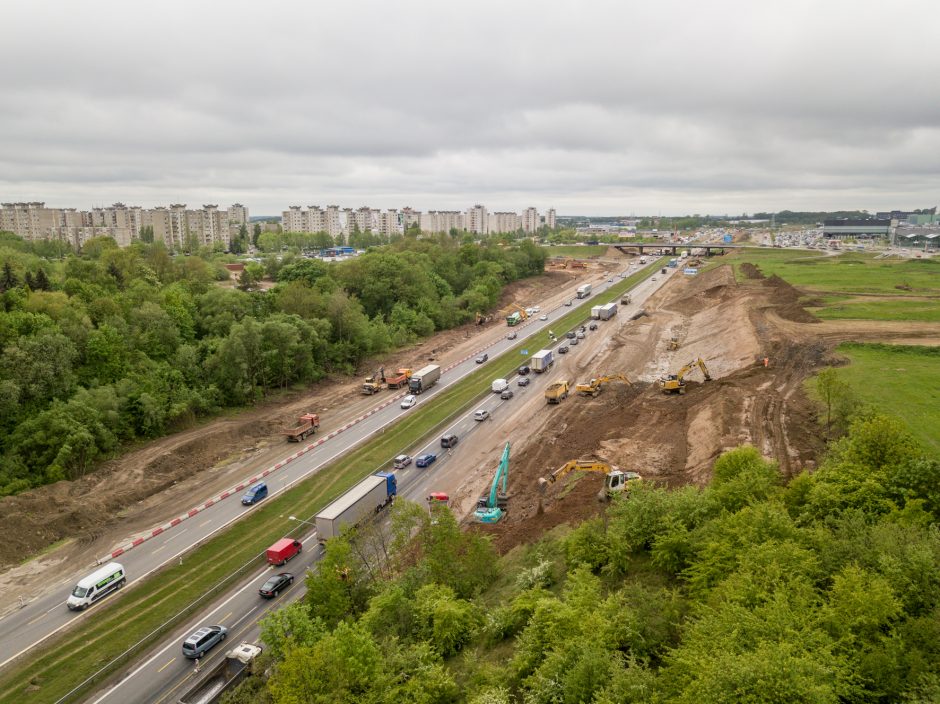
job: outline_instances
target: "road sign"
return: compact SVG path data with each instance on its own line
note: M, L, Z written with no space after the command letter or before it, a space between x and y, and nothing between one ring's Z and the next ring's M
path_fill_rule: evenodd
M528 354L528 350L526 349L522 349L521 352L522 355L526 355Z

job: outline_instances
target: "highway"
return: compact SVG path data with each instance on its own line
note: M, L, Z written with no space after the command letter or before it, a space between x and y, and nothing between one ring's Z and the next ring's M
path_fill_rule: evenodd
M23 607L6 615L0 622L0 652L4 653L1 667L81 618L93 618L97 611L108 608L109 597L81 612L68 611L65 602L74 584L94 568L89 565L77 565L72 577L52 585L44 594L36 595ZM183 558L188 550L245 515L251 508L242 506L236 494L202 511L196 516L124 553L119 559L127 573L129 587L170 562ZM277 495L349 451L411 411L399 409L399 403L392 403L274 472L265 479L272 496ZM446 371L435 386L418 397L418 405L427 403L437 395L478 368L472 357ZM515 328L521 339L548 327L571 310L563 305L532 317L525 324ZM485 349L493 360L520 342L502 337ZM593 288L591 299L600 301L603 293L611 284L604 278L598 277L591 281ZM297 446L285 446L285 456L293 453ZM391 397L387 395L376 403L380 406ZM541 314L548 316L544 322L538 318ZM646 280L640 287L650 286ZM395 398L407 392L402 390Z
M282 568L268 567L259 556L258 571L227 594L219 597L215 603L164 638L141 661L130 666L118 680L89 700L95 704L133 702L164 704L172 702L195 681L194 664L182 656L180 644L191 633L203 625L222 624L229 628L228 638L205 658L200 668L211 668L232 647L243 641L257 641L259 620L271 610L303 596L303 575L316 564L322 553L316 542L316 534L312 527L301 539L307 549ZM473 411L483 407L492 413L504 404L518 403L519 399L502 400L498 394L491 394L480 402L466 409L440 433L455 432L461 440L455 449L442 450L438 436L423 446L401 450L413 456L429 452L437 454L438 460L428 469L419 469L414 464L397 472L400 497L422 503L429 492L445 477L452 458L473 443L466 442L480 422L473 419ZM667 276L657 276L656 282L647 279L632 290L633 304L623 307L618 321L621 325L677 270L669 269ZM257 594L258 587L275 571L287 571L295 575L295 583L280 599L264 600ZM523 393L541 395L549 382L549 375L531 374L532 382ZM602 288L598 285L591 297L599 303L606 302L599 294L610 285L605 281ZM567 307L549 312L547 324L569 311ZM421 394L418 403L426 403L430 394ZM577 355L581 347L571 347L569 355ZM553 330L562 341L566 330ZM600 329L589 334L605 334L603 322ZM493 469L498 463L498 457L493 458ZM470 360L470 371L477 366ZM514 383L510 386L518 393L518 387Z

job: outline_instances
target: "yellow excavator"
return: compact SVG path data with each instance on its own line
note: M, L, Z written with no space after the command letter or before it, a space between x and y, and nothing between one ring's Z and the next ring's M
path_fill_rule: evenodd
M678 350L680 346L679 339L677 336L672 336L667 344L667 350L671 351Z
M576 391L581 395L595 397L600 393L604 384L613 381L621 381L629 386L633 383L624 375L619 373L602 376L592 379L587 383L580 383L576 385Z
M629 482L640 480L641 476L635 472L621 470L606 463L594 460L571 460L560 467L547 477L539 479L539 487L543 494L548 485L552 484L572 471L605 473L605 486L598 495L599 499L604 500L615 494L624 492Z
M361 393L365 395L372 395L387 387L386 378L384 372L384 366L370 376L366 378L362 387Z
M703 360L699 358L690 362L684 366L675 375L667 375L659 380L660 387L664 393L670 394L675 393L684 394L686 387L685 376L697 367L701 370L705 381L710 381L711 377Z

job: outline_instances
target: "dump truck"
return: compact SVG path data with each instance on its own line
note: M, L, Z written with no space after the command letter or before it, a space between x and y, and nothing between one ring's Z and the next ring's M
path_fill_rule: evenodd
M341 533L343 526L356 524L366 517L376 513L393 501L397 493L397 479L395 473L390 471L381 471L367 477L321 511L315 518L318 540L321 544Z
M576 293L577 298L580 299L587 298L591 294L592 288L591 284L583 284L577 288Z
M437 365L427 365L413 374L409 380L409 389L412 394L420 394L433 386L439 379L441 375L441 368Z
M554 362L554 359L552 350L541 350L534 354L531 360L531 367L534 372L541 373L547 371L551 367Z
M319 427L320 421L318 414L312 413L301 415L298 421L298 426L283 432L289 442L300 442L310 435L314 434Z
M386 383L389 389L397 389L406 387L412 375L412 370L407 368L400 368L394 375L386 378Z
M549 385L544 394L546 399L549 404L556 404L568 397L569 387L569 383L566 379L565 381L555 382Z
M226 654L225 658L203 674L197 681L178 698L178 704L216 704L224 693L242 681L250 672L252 663L263 650L260 646L248 643L243 643Z

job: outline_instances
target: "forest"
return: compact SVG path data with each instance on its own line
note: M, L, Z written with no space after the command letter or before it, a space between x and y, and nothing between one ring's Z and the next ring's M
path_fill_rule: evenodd
M223 704L418 703L464 702L472 704L791 702L902 702L924 704L940 700L940 532L940 463L928 458L897 419L860 411L846 435L833 443L820 468L783 484L778 467L747 445L718 457L709 486L670 489L643 482L613 502L604 516L555 531L499 557L476 530L461 531L449 510L397 502L387 529L374 524L331 540L316 572L308 574L305 598L269 614L262 623L263 654L253 676L223 698Z
M514 245L460 241L448 236L424 239L407 237L343 262L325 263L289 250L249 265L237 286L231 286L224 263L235 258L206 251L197 256L172 255L159 243L139 242L121 249L109 238L92 239L77 254L46 242L27 242L7 232L0 237L0 497L59 480L80 477L133 440L157 437L222 410L250 405L279 389L315 382L327 375L352 373L362 360L473 319L475 313L494 307L506 283L543 272L545 252L527 240ZM256 284L264 277L276 283L265 290Z

